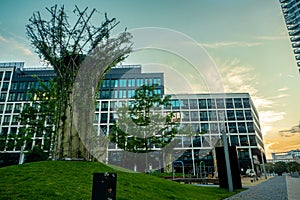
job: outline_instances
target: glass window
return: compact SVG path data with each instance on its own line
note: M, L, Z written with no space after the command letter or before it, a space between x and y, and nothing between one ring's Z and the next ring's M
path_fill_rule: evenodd
M161 89L155 89L154 92L154 94L158 94L161 95Z
M237 135L231 135L230 138L231 146L239 146L239 140Z
M94 123L98 123L99 119L99 114L97 112L94 116Z
M219 133L218 126L218 124L216 123L210 123L210 129L211 133Z
M126 96L126 90L119 90L119 98L126 98L127 94Z
M217 115L216 111L208 111L209 113L209 120L212 121L217 121Z
M207 105L208 109L215 108L216 108L215 99L207 99Z
M218 113L218 120L221 121L225 121L226 119L225 111L223 110L219 110L217 111Z
M101 124L100 129L101 134L102 134L106 135L107 133L107 125L102 125Z
M11 72L10 71L6 71L4 78L4 80L10 80Z
M235 120L235 115L233 110L227 110L227 119L230 121L235 121L236 119Z
M128 90L128 98L132 98L135 94L135 90Z
M201 137L200 136L196 136L195 138L194 136L193 142L193 146L196 147L201 147L202 146Z
M100 123L107 123L108 121L108 114L106 113L101 113L101 118Z
M110 110L112 111L116 110L117 106L117 102L113 101L111 101L110 104Z
M189 101L190 109L197 109L198 108L197 103L197 99L190 99Z
M120 82L116 79L112 79L110 83L112 84L109 86L113 87L111 88L118 87L118 82Z
M207 111L200 111L200 121L208 121L208 118Z
M224 101L224 99L216 99L217 108L225 108Z
M10 120L10 115L5 115L4 118L3 123L4 123L8 124Z
M183 111L181 114L182 121L190 121L189 112L187 111Z
M154 78L153 81L154 85L160 86L161 84L161 79L159 78Z
M180 105L179 102L179 100L172 100L172 108L174 109L178 109Z
M6 107L6 112L11 112L13 108L13 104L7 104Z
M243 106L242 107L242 102L241 98L234 98L234 102L235 108L242 108Z
M19 82L19 89L21 90L25 90L27 87L27 83L25 82Z
M144 80L142 79L137 79L136 82L138 87L142 86L144 84Z
M250 105L249 98L243 98L244 109L245 108L250 108Z
M14 113L16 113L20 112L21 108L22 105L18 103L15 104Z
M5 101L6 99L6 93L1 93L0 97L0 101Z
M207 133L209 128L208 125L208 123L203 123L199 124L201 125L201 132L203 132Z
M188 109L188 100L186 99L181 99L180 101L180 105L182 109Z
M8 101L14 101L16 96L16 93L10 93L8 99Z
M2 91L7 91L8 89L9 83L7 82L3 82L2 89Z
M248 133L255 133L253 122L247 122L247 125Z
M4 104L0 104L0 112L3 112L4 108Z
M12 90L17 90L18 82L12 82L11 89Z
M106 88L110 86L110 80L106 79L104 80L103 81L101 85L101 87Z
M243 110L236 110L236 116L237 120L244 120L245 119L244 116Z
M252 120L253 119L252 116L251 110L245 110L245 114L246 120Z
M250 146L256 146L257 145L255 136L253 135L249 135Z
M135 79L128 79L128 87L135 87L136 83L135 85Z
M119 98L118 97L118 90L115 90L110 93L112 93L111 96L115 99Z
M248 150L240 149L238 152L238 157L241 159L249 159L250 158L249 153L249 151Z
M2 81L3 73L1 70L0 75L0 83Z
M237 133L237 130L236 123L228 123L229 132L232 133Z
M226 108L233 108L234 106L233 107L233 102L232 98L227 98L226 101Z
M108 90L102 90L98 93L100 93L100 99L106 99L110 98L110 91Z
M238 127L239 133L246 133L246 127L244 122L238 122Z
M247 136L240 136L240 142L241 146L249 146L249 144Z
M152 86L153 85L152 80L151 78L147 78L149 79L145 79L145 85Z
M192 131L195 133L199 133L200 132L200 128L198 123L193 123L192 126Z
M120 87L127 87L127 80L125 79L120 79Z
M207 109L206 100L207 99L200 99L198 100L199 102L199 108L202 109Z
M191 114L191 121L198 121L199 120L198 111L192 111Z
M101 111L107 111L108 109L108 102L107 101L103 101L102 103L101 101Z

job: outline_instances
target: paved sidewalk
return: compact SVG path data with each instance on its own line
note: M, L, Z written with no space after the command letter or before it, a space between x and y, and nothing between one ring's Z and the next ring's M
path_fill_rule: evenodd
M255 186L251 186L246 190L242 192L228 198L226 199L229 200L236 200L234 199L243 200L293 200L293 196L291 195L296 195L296 191L298 195L298 198L294 200L298 199L299 200L300 183L300 178L297 178L298 180L294 180L295 178L288 177L284 176L276 176L274 177L269 179ZM288 196L288 192L290 195L292 196ZM287 184L288 186L290 188L287 188Z
M287 187L288 199L291 200L299 200L300 198L300 178L295 178L288 176L286 177Z

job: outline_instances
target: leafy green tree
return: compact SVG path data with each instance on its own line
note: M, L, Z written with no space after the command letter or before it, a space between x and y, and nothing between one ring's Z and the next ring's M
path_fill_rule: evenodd
M289 162L287 163L289 171L290 172L300 172L300 164L297 162Z
M103 22L99 25L92 24L92 17L96 11L94 8L89 14L86 7L82 12L76 5L73 12L78 18L72 26L68 19L68 15L63 6L59 8L57 5L50 8L46 8L50 15L50 20L42 19L40 12L35 12L29 21L29 23L26 27L27 35L39 56L53 67L57 77L56 78L57 87L56 91L57 95L56 114L55 128L56 128L54 151L54 158L59 159L66 157L79 158L82 154L86 159L89 155L83 146L80 139L76 128L73 123L73 90L74 84L82 63L89 54L93 53L94 57L101 57L106 60L112 59L114 61L107 65L103 65L100 63L93 63L92 67L100 67L104 69L100 77L118 62L122 61L131 50L131 45L130 41L131 35L125 32L117 36L114 41L110 40L110 33L119 23L115 18L109 19L105 13ZM97 54L104 47L106 47L106 54ZM82 119L80 123L85 123ZM96 91L97 87L92 89ZM92 101L87 103L91 105Z
M51 145L54 141L54 134L56 130L55 128L57 101L56 99L57 95L56 91L57 86L55 80L50 80L47 85L39 79L38 83L39 87L37 88L32 88L32 90L28 92L32 104L25 104L23 109L20 115L19 120L22 126L19 129L19 134L15 136L18 141L17 146L25 146L25 150L32 150L32 138L35 136L39 137L43 137L44 142L38 147L44 150L49 150Z
M275 174L276 173L280 175L285 172L288 172L288 167L287 163L280 161L281 162L276 162L274 165Z
M26 161L24 162L32 162L43 161L48 159L48 154L41 149L41 147L37 145L35 145L32 150L29 151L26 155Z
M151 152L154 146L162 148L169 144L175 136L177 132L178 124L171 119L175 116L172 112L166 113L162 112L163 108L170 105L170 96L166 96L162 98L160 94L155 94L155 85L153 86L144 85L135 91L134 100L130 102L128 106L119 107L117 114L117 119L110 134L110 140L119 145L117 146L129 152L140 153Z

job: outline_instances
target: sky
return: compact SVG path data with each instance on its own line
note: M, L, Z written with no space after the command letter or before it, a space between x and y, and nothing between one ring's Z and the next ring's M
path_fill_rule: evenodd
M25 34L25 27L34 11L41 11L42 16L49 18L45 8L55 5L64 5L72 21L73 11L76 5L81 9L88 7L90 12L95 7L97 11L93 22L100 24L106 11L110 18L114 17L121 22L114 30L113 34L118 34L126 29L133 34L134 51L123 64L143 64L145 71L165 71L165 86L168 93L186 93L221 92L245 92L249 93L259 113L261 128L264 138L265 147L268 159L271 152L280 152L300 148L300 108L299 104L300 94L299 90L300 78L278 0L188 0L184 1L164 0L141 1L137 0L113 0L109 1L99 0L71 1L11 0L1 2L0 15L0 62L6 62L23 61L27 67L41 66L39 58L35 52Z

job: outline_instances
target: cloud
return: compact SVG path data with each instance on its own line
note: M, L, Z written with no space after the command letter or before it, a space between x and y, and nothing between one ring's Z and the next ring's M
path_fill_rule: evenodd
M262 44L258 42L245 42L237 41L233 41L231 42L224 42L208 43L200 43L199 45L205 48L214 48L231 47L249 47L258 46Z
M0 42L4 42L7 43L8 42L6 38L4 38L1 34L0 36Z
M271 97L267 97L259 95L258 86L258 82L254 74L254 68L246 65L242 65L238 59L234 59L232 60L228 60L224 62L220 66L220 72L222 76L223 81L225 90L225 92L234 92L249 93L254 103L254 104L258 111L261 124L261 130L263 135L265 135L273 129L273 125L274 123L283 119L286 113L282 112L274 111L273 107L274 108L278 107L275 101L279 98L288 96L284 94L280 94L276 96ZM287 90L287 88L281 88L282 91Z
M278 91L283 92L281 91L286 91L290 88L285 87L283 88L281 88L276 91Z
M290 129L284 130L279 131L280 135L284 137L290 137L294 136L298 134L300 134L300 121L299 124L292 127Z
M286 35L282 35L278 36L259 36L255 37L255 39L264 40L284 40L288 38Z
M1 49L5 49L5 51L1 51L0 54L1 59L6 60L18 61L21 60L28 62L37 61L38 59L37 60L38 57L27 47L23 44L19 42L13 38L8 38L1 35L0 36L0 47Z

